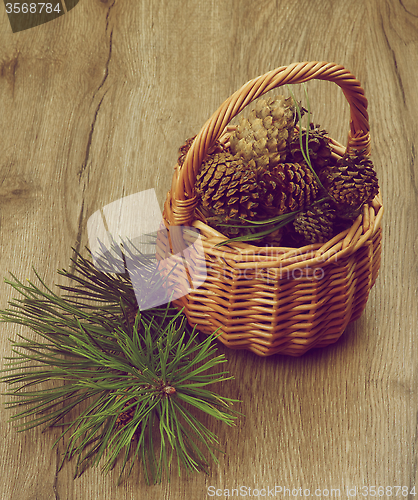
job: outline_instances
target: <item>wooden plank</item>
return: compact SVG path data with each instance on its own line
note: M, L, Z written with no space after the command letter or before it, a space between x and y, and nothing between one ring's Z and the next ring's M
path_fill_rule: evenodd
M313 351L298 359L281 356L262 359L250 353L218 348L228 359L227 368L236 380L217 388L223 395L243 400L236 408L244 414L233 429L204 420L218 435L225 454L209 473L178 478L174 472L171 482L147 488L139 466L120 487L116 486L117 470L104 477L96 468L73 481L74 464L68 464L58 473L59 455L50 449L58 433L35 430L19 435L7 421L12 412L1 407L0 432L0 498L7 500L127 498L207 498L214 489L241 488L282 488L308 490L339 488L343 499L349 488L369 486L415 486L416 476L417 349L415 339L417 320L417 163L414 143L417 129L418 13L415 0L309 2L281 0L260 2L183 0L178 2L153 2L147 0L81 2L65 16L42 26L13 34L3 9L0 26L0 200L1 276L13 272L19 279L33 278L33 265L48 285L60 281L54 270L69 266L72 246L82 250L88 242L87 219L96 211L119 198L153 188L162 209L180 144L196 133L220 104L245 82L276 67L303 60L327 60L343 64L360 79L369 100L373 158L380 181L385 207L382 268L364 314L333 347ZM348 107L339 88L327 82L311 82L308 89L315 119L343 144L348 132ZM3 356L10 356L10 341L22 329L3 326L0 349ZM0 309L14 295L8 285L0 284Z

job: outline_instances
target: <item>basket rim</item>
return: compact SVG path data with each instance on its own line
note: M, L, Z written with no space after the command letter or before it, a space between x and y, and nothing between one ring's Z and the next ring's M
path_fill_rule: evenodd
M359 215L350 228L342 231L326 242L307 245L302 247L259 246L244 242L232 242L219 247L218 244L225 241L227 237L201 220L195 219L190 226L199 230L205 254L217 258L221 258L227 263L231 264L235 269L258 268L263 269L279 267L283 270L290 271L303 265L316 267L337 262L353 254L369 241L371 241L382 226L382 218L384 210L379 194L377 195L371 205L366 205L363 209L363 213ZM165 220L166 227L169 231L170 226Z

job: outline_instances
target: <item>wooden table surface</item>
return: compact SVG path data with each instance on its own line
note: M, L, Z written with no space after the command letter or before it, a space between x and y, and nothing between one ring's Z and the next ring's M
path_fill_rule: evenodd
M95 211L122 197L154 187L161 208L171 181L179 146L196 132L223 101L248 80L277 67L304 60L332 61L347 67L360 81L369 100L373 160L379 177L385 207L383 255L380 274L362 317L349 327L337 343L296 358L278 355L264 359L248 352L218 349L228 357L227 368L236 379L220 388L221 394L242 400L236 409L243 413L234 428L211 423L225 451L208 475L172 476L170 483L147 487L139 466L123 485L116 487L117 472L104 476L99 469L88 470L81 478L73 480L73 462L56 472L62 447L52 450L55 431L18 433L8 421L12 411L1 407L0 436L0 500L201 499L231 495L270 492L277 486L289 489L275 498L299 497L308 493L315 498L360 498L373 496L373 485L381 498L414 497L417 472L417 308L418 198L416 140L418 133L418 4L416 0L282 0L253 2L249 0L220 1L83 0L69 13L47 24L12 34L4 6L0 6L0 274L6 278L11 271L20 279L34 278L32 265L49 285L60 282L55 270L68 267L73 247L83 249L88 242L86 221ZM345 144L348 131L349 108L339 88L329 82L311 82L307 85L315 119L336 139ZM19 327L2 325L0 344L2 356L8 356ZM14 295L11 288L1 282L1 310Z

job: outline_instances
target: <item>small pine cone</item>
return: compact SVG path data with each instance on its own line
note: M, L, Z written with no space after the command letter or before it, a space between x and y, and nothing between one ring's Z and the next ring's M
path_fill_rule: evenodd
M132 419L133 418L135 413L136 407L135 405L129 408L128 407L132 404L133 404L135 400L131 399L125 403L121 412L118 416L116 420L116 425L119 427L123 427L129 423Z
M325 168L322 172L320 176L321 181L337 204L344 211L354 211L364 204L372 201L379 191L377 176L374 170L372 161L361 151L347 154L337 161L335 165Z
M179 156L177 162L178 165L181 166L183 165L185 158L196 136L193 136L185 141L185 143L180 147L178 152ZM213 147L209 149L208 155L211 154L220 153L224 151L225 149L223 145L218 141L216 141Z
M311 123L308 138L308 151L312 166L317 173L321 171L325 167L330 164L332 150L330 145L330 141L325 130L319 128L319 126ZM295 130L289 142L288 149L288 161L299 162L303 161L304 159L301 149L299 130ZM302 130L302 140L303 148L306 149L306 130Z
M219 222L227 222L231 219L246 218L254 218L259 201L257 174L254 170L228 153L218 153L208 157L202 164L196 180L196 192L198 200L198 208L208 217L214 217Z
M247 118L242 118L236 129L230 136L230 149L232 154L244 159L247 163L253 159L258 167L267 168L271 168L285 160L286 156L286 148L289 135L293 130L295 122L295 110L292 99L278 96L274 98L262 99L257 100L255 109L252 110Z
M311 206L305 211L298 214L293 222L293 227L296 233L307 243L322 243L328 241L332 237L334 229L334 224L336 217L336 211L330 204L325 202L321 204Z
M196 136L193 136L185 141L185 143L180 147L178 152L179 154L178 160L177 162L179 166L183 165L185 157L193 142Z
M316 198L318 191L318 184L314 177L312 172L308 166L304 163L282 163L267 171L264 171L259 174L260 184L260 191L259 212L264 211L265 214L273 216L298 210L311 204Z

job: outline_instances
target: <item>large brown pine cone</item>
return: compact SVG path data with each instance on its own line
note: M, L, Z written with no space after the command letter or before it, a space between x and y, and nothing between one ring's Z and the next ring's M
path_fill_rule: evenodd
M277 165L268 171L264 171L259 174L260 182L260 186L259 215L263 212L268 216L273 216L298 210L311 204L316 198L318 191L318 184L314 177L312 172L308 166L304 163L283 163Z
M371 160L361 152L354 152L346 154L333 165L325 168L320 175L321 181L342 212L347 211L355 211L365 203L372 201L379 191L378 180Z
M224 223L242 217L248 219L254 219L259 202L257 172L228 153L218 153L207 157L202 164L196 180L196 192L198 200L198 208L216 227L218 223ZM218 227L221 232L230 236L248 233L235 228L228 230Z

